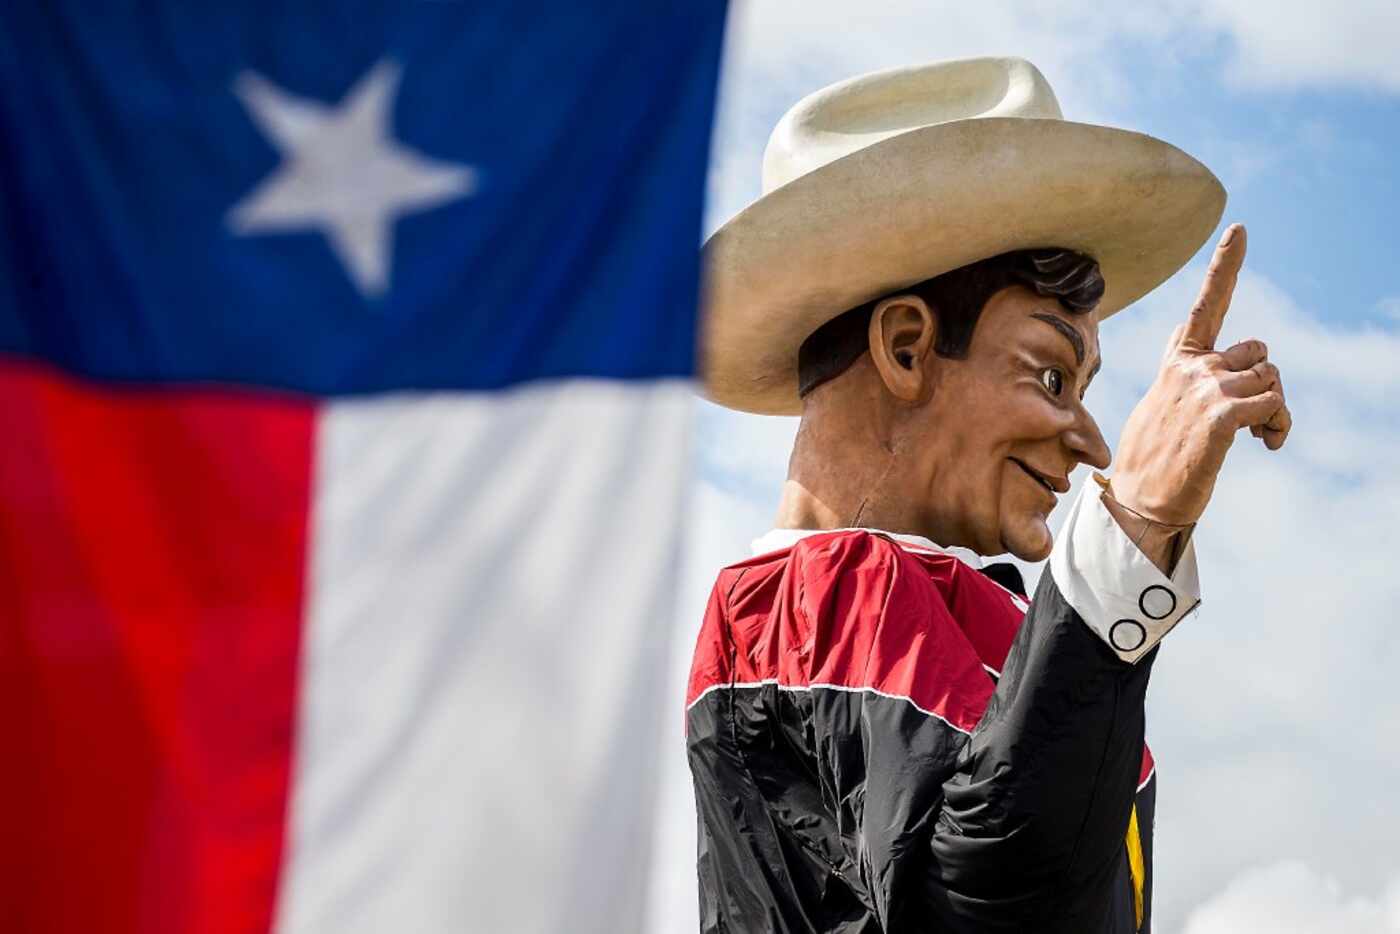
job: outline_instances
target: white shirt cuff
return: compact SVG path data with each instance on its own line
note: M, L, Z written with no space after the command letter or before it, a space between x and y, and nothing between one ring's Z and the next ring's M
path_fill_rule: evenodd
M1134 544L1102 502L1098 486L1086 483L1055 543L1050 558L1050 572L1063 597L1093 631L1123 660L1133 664L1151 650L1177 623L1201 603L1194 543L1189 541L1169 579Z

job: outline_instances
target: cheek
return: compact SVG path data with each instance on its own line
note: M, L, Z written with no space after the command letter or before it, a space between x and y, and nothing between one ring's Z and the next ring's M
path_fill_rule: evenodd
M1057 436L1073 426L1075 416L1064 406L1056 403L1039 390L1028 387L1026 392L1017 392L1018 402L1006 415L1006 422L1018 436L1017 441L1040 441Z
M971 421L984 436L984 446L1004 452L1026 442L1041 441L1064 430L1068 413L1048 397L1038 384L1029 377L1022 376L1009 385L1003 384L994 390L990 387L984 388L984 403L976 408Z
M1000 473L1000 490L1004 513L1003 519L1007 518L1006 513L1021 514L1033 504L1034 492L1029 488L1029 482L1015 465L1003 460L1004 466Z
M1031 480L1016 466L1007 462L1000 475L1000 487L998 499L1000 510L999 522L1004 531L1043 524L1054 505L1047 492Z

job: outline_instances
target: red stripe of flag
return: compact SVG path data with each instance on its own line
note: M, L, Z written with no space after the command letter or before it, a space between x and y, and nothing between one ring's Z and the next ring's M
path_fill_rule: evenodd
M0 866L0 917L5 929L45 934L56 932L261 932L271 923L282 851L292 750L315 411L312 403L226 391L110 390L66 378L44 367L0 359L0 737L0 812L4 813Z

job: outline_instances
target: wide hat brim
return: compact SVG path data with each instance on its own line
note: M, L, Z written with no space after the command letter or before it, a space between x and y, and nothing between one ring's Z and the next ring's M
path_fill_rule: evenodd
M1105 319L1155 288L1188 262L1218 224L1227 197L1222 184L1203 164L1170 144L1137 132L1060 120L1010 117L969 119L920 128L880 141L811 171L763 196L719 229L703 248L704 286L703 391L712 401L740 411L779 415L801 414L797 376L798 347L816 328L847 309L969 263L1017 249L1061 246L1096 258L1107 286L1097 314Z

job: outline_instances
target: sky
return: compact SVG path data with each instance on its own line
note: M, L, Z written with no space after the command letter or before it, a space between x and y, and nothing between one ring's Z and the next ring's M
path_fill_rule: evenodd
M1157 934L1400 934L1400 570L1400 235L1400 7L1391 0L1177 0L1114 5L1078 0L1044 4L740 0L731 10L711 164L707 233L760 195L760 156L773 124L800 97L836 80L891 66L988 54L1021 56L1037 64L1054 88L1067 119L1125 127L1164 138L1210 165L1230 193L1222 224L1239 220L1249 228L1249 256L1220 341L1261 338L1281 371L1296 425L1285 449L1272 454L1246 435L1236 443L1197 535L1203 608L1167 638L1154 670L1148 705L1148 739L1158 763L1155 918ZM706 597L718 568L748 556L748 543L771 526L796 420L737 414L697 400L687 553L680 581L648 931L695 932L694 812L683 748L683 682ZM1148 384L1172 327L1184 317L1204 273L1205 250L1173 279L1103 326L1104 367L1086 398L1111 444Z

